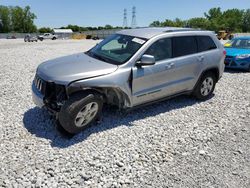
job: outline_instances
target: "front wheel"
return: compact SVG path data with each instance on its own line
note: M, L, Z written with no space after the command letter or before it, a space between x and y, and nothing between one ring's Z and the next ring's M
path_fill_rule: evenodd
M60 123L64 129L68 132L72 134L76 134L80 132L90 126L101 114L103 103L102 96L96 93L78 93L72 96L71 96L69 100L64 104L60 112L58 117Z
M205 74L204 74L198 82L198 83L193 92L193 95L197 98L201 100L205 100L210 98L214 90L216 83L216 78L214 74L210 72L209 72Z

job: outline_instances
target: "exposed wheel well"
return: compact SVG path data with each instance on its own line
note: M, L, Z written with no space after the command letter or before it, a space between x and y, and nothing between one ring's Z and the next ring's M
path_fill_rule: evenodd
M117 106L120 108L123 108L126 102L129 102L128 99L123 92L118 89L114 88L86 88L86 89L75 91L69 94L69 97L76 94L77 93L86 93L84 92L96 93L102 96L103 100L103 102L109 104Z

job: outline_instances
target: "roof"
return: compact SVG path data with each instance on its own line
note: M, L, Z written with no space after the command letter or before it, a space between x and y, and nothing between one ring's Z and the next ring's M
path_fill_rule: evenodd
M189 31L197 31L194 29L189 28L171 27L146 27L148 28L144 28L132 29L122 30L116 33L121 34L132 36L135 36L143 38L149 39L160 34L162 34L168 32L172 32Z
M250 40L250 36L240 36L238 37L233 38L235 39L246 39Z
M56 33L72 33L74 32L70 29L53 29L53 32Z

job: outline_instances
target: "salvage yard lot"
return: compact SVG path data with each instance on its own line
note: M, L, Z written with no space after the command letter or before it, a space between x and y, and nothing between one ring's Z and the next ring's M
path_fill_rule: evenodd
M31 96L31 83L35 74L36 68L41 62L57 57L85 51L94 45L99 41L85 40L77 41L69 40L47 41L35 43L25 43L21 40L0 40L0 156L0 187L9 187L13 185L24 187L34 186L61 187L194 187L250 187L250 73L238 71L226 71L217 85L214 96L209 101L201 102L187 96L183 96L135 110L127 114L121 114L111 108L107 108L102 123L92 127L70 139L64 137L56 131L55 124L46 111L38 108L33 104Z

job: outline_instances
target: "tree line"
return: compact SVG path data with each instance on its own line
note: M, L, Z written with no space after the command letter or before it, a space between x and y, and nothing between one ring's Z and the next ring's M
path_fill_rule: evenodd
M245 10L235 9L230 9L223 11L219 8L213 8L208 11L209 12L204 13L204 17L200 17L192 18L188 20L182 20L178 18L174 19L175 20L166 19L166 20L162 22L158 21L154 21L154 22L150 24L150 26L155 27L164 27L168 26L173 27L183 27L198 28L202 29L215 31L217 32L221 30L228 30L232 32L250 32L250 9Z
M37 30L37 28L34 23L34 19L36 19L36 15L30 11L30 7L28 6L22 8L18 6L4 6L0 5L0 31L1 33L16 32L25 33L32 32L36 32Z
M34 20L38 17L33 13L31 11L30 5L23 8L18 6L4 6L0 5L0 33L7 33L11 32L28 33L38 32L41 33L48 33L52 32L52 28L48 27L44 27L37 29L36 25L34 24ZM114 27L110 25L101 26L97 27L83 27L76 25L70 25L62 27L59 29L72 29L73 32L78 32L94 30L113 29L120 29L123 27Z

